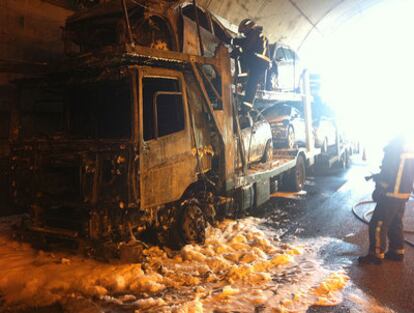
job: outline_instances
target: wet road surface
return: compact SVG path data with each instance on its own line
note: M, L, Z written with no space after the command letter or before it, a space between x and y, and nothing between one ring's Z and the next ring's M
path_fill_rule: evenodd
M368 241L367 234L367 226L358 220L351 211L353 205L362 200L370 200L370 196L374 187L372 183L367 183L364 179L369 173L365 164L356 160L350 170L336 170L329 174L322 176L309 177L306 185L307 195L297 200L274 197L259 215L266 217L270 226L279 230L284 238L295 236L302 238L309 238L326 237L338 239L326 246L321 253L325 263L333 268L340 266L346 268L352 280L352 285L375 299L381 304L399 313L414 313L414 248L407 245L404 263L398 263L386 261L380 266L374 265L359 266L356 260L358 256L366 254ZM345 298L344 303L334 308L312 308L307 312L334 312L338 313L353 312L352 304ZM414 206L410 202L407 210L413 210ZM375 312L375 310L367 308L367 312Z

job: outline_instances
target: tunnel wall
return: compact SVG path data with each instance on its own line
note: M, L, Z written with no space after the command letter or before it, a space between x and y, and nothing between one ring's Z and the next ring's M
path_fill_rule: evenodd
M1 125L0 140L0 216L19 212L11 207L9 190L11 183L9 173L10 167L8 158L10 151L7 135L4 130L10 122L10 110L13 104L17 102L18 97L12 81L27 75L27 64L34 62L46 62L59 57L63 54L62 33L61 28L64 24L65 19L73 12L65 7L52 4L53 1L37 0L0 0L0 121Z
M65 20L73 11L41 0L0 0L0 62L6 62L10 60L15 61L42 62L56 58L63 53L63 46L61 38L61 26L63 26ZM11 73L9 68L6 73L3 68L0 72L0 85L8 84L10 80L17 76L16 73Z
M243 18L251 18L259 24L263 26L266 34L271 41L278 41L288 45L296 50L300 50L305 43L311 43L332 32L352 18L368 9L372 6L387 0L196 0L202 5L214 13L228 20L232 23L237 25Z

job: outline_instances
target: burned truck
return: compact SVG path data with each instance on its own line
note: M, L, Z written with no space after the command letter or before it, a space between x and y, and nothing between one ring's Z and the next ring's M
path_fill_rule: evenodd
M31 210L31 230L49 235L96 240L124 240L152 228L164 238L176 239L180 242L203 242L206 221L213 222L216 217L231 214L226 209L246 209L249 199L245 199L252 191L239 190L237 179L242 164L233 122L235 117L230 88L231 84L227 50L220 47L215 58L210 59L160 51L147 56L144 48L136 47L129 51L111 56L107 54L93 65L74 67L41 80L21 81L21 104L18 114L20 122L19 139L12 146L15 201ZM251 139L253 148L249 155L249 162L267 162L272 147L270 127L265 122L257 124ZM206 70L216 70L216 79L221 84L214 89L214 82L210 87L204 80ZM237 193L241 204L233 203ZM217 94L208 93L213 88ZM255 135L267 140L256 139Z
M18 81L20 105L12 110L13 138L10 145L10 169L12 196L17 206L29 210L30 217L23 226L30 231L30 236L75 243L89 252L104 246L116 251L127 242L134 242L138 239L154 241L177 248L188 243L203 243L206 226L226 217L240 217L269 200L271 193L282 183L297 191L303 189L307 168L319 160L320 150L315 149L311 139L311 118L310 99L308 95L258 91L257 101L271 104L292 101L300 102L304 106L307 142L305 147L282 151L273 148L270 125L257 110L240 119L238 103L241 97L226 41L230 35L211 14L199 7L182 1L124 1L107 2L69 18L65 28L66 60L52 66L44 75Z
M31 230L50 235L98 240L122 241L132 234L137 234L150 228L156 228L157 233L174 226L182 238L175 238L182 242L202 241L206 220L214 217L215 189L225 189L231 180L234 150L222 141L221 131L233 135L232 125L226 119L232 119L229 88L225 88L221 99L223 103L217 112L207 110L200 87L189 65L193 64L198 76L204 66L216 66L220 71L225 65L215 63L205 63L188 62L178 58L148 56L126 51L119 60L120 55L105 55L105 59L85 68L81 65L74 71L64 71L40 80L21 82L20 135L21 141L13 144L13 175L15 179L15 198L21 205L31 207ZM229 79L224 70L220 76L223 84Z
M20 103L15 113L17 135L11 146L11 168L13 197L16 204L31 211L26 227L32 232L46 238L60 238L88 246L105 243L118 243L155 234L158 242L176 247L188 243L204 242L206 225L224 217L241 215L247 208L261 204L269 198L269 178L253 183L245 179L249 164L270 164L272 157L271 133L269 123L257 116L252 124L240 129L237 108L233 96L229 50L222 44L214 45L214 57L192 55L156 46L140 44L139 39L131 36L130 41L116 41L103 45L85 39L76 41L81 46L88 41L93 47L82 49L41 77L19 81ZM154 10L146 8L149 2L145 1L146 5L124 6L126 17L121 14L121 2L110 2L110 11L97 7L95 13L89 11L69 19L66 31L72 34L87 21L102 22L101 16L109 19L113 25L125 24L130 25L136 16L145 17L145 21L152 21ZM172 17L176 6L166 6L167 2L157 1L167 27L173 29ZM176 48L179 40L173 35L167 47ZM101 35L94 33L93 38L108 38L105 32ZM131 35L131 26L121 29Z

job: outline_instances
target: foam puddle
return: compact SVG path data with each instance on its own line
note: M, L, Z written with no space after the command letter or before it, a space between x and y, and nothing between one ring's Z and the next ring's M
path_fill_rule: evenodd
M260 225L261 221L252 217L237 221L224 221L215 228L209 228L206 243L202 246L188 245L178 252L152 247L144 251L146 258L142 263L128 264L108 264L68 254L53 254L34 250L27 244L11 240L7 234L10 233L10 220L4 220L0 225L0 302L6 307L17 308L21 307L44 306L58 302L63 304L71 299L90 299L106 311L159 312L284 312L305 312L311 305L336 305L342 301L342 290L347 285L348 277L343 271L331 271L323 267L317 253L323 243L307 242L287 244L280 242L272 232Z
M380 304L374 299L372 297L368 296L361 291L362 290L345 290L345 296L349 302L353 303L353 312L358 313L367 313L365 312L374 313L396 313L392 309L385 307Z

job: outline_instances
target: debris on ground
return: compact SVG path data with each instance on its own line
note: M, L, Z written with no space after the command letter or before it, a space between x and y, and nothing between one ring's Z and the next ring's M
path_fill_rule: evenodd
M101 308L119 307L128 312L254 312L258 311L281 312L305 312L312 305L336 305L342 301L341 292L348 282L348 278L345 272L325 269L318 255L318 245L311 242L299 242L286 243L279 240L275 234L262 224L262 220L254 218L247 218L239 221L225 220L216 227L208 229L206 242L203 246L187 245L178 252L156 246L143 249L143 262L126 264L116 263L103 263L77 255L60 252L51 253L33 249L29 244L16 241L11 238L10 220L0 224L0 301L4 307L11 308L39 307L60 303L64 306L70 298L91 300Z

